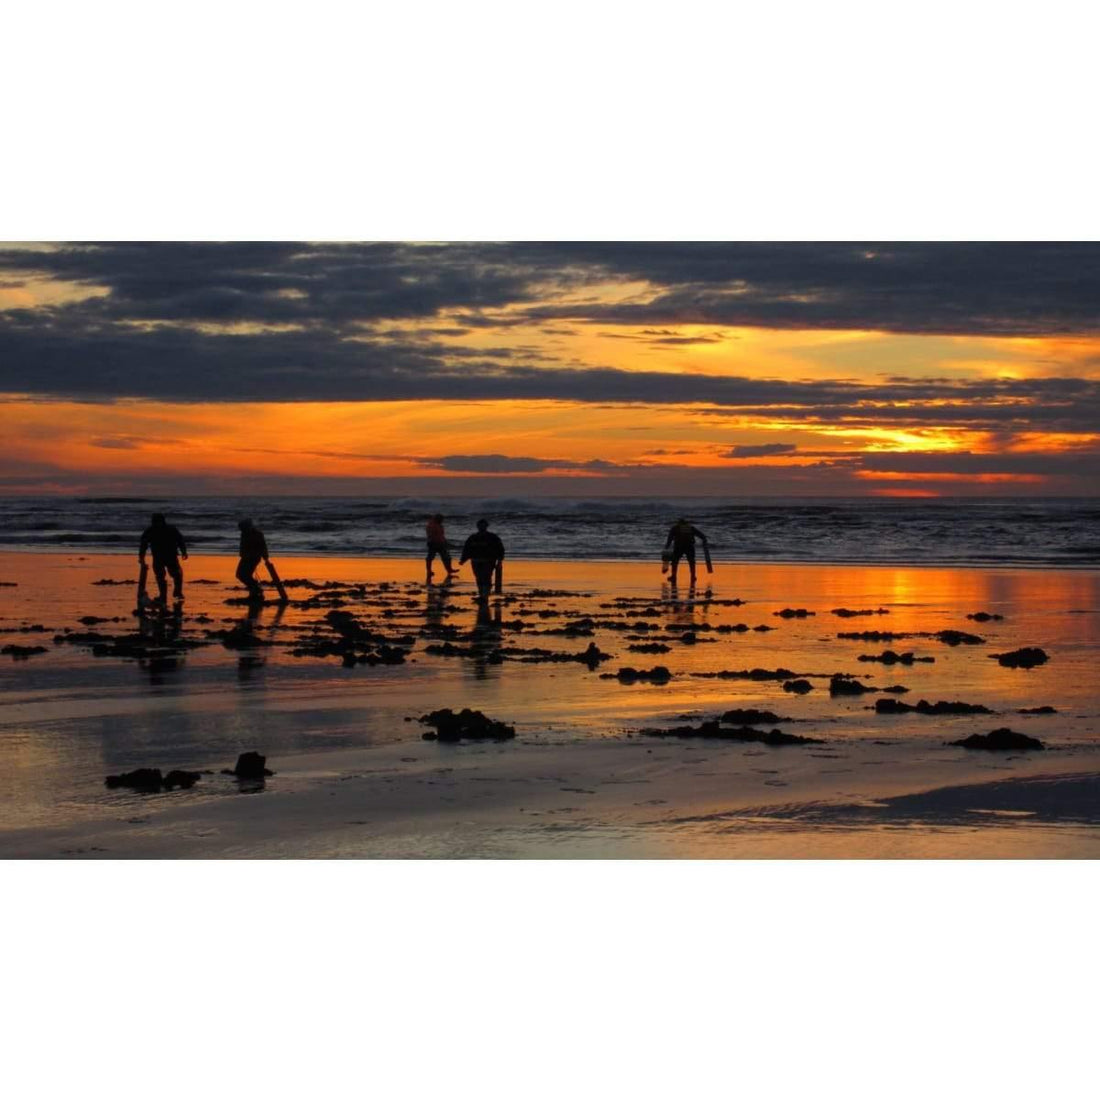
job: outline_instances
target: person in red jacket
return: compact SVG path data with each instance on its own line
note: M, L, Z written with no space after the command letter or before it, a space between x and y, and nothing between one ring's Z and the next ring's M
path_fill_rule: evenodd
M426 569L427 583L431 583L433 561L437 553L449 577L458 570L453 568L443 524L444 517L440 514L436 514L428 520L426 527L426 541L427 545L426 562Z

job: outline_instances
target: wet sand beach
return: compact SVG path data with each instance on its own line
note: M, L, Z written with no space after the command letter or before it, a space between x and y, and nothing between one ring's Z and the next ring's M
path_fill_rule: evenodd
M478 622L470 577L425 589L421 561L277 557L292 600L251 613L232 581L235 558L197 555L186 562L187 597L180 614L134 616L137 562L119 555L0 553L0 644L45 651L0 656L0 857L677 857L1092 857L1100 853L1100 712L1094 684L1100 641L1100 573L1088 570L721 564L693 590L667 588L656 564L507 562L504 592ZM465 706L515 727L513 740L424 741L426 711ZM107 789L103 778L142 767L201 771L194 788L150 794ZM944 743L1006 727L1043 742L1044 751L986 752ZM877 713L876 701L980 704L989 714ZM264 753L274 774L261 787L221 773L249 749ZM790 745L714 736L713 730L780 731L810 740ZM1039 646L1049 659L1035 668L1007 668L990 655ZM859 694L830 694L835 674L875 689ZM668 668L668 680L621 679L619 670ZM775 715L704 726L738 707ZM682 726L712 736L652 736ZM810 683L806 694L783 689L793 679Z

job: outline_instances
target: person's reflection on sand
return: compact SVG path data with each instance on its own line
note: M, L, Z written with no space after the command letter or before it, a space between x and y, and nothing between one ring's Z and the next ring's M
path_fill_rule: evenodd
M268 686L265 674L268 650L259 650L259 638L255 629L269 604L248 604L245 615L239 620L235 629L255 641L253 645L244 644L242 652L238 653L236 670L238 686L247 693L246 698L250 698L249 708L265 706L266 691ZM275 605L275 611L266 629L267 634L277 630L288 606L280 602ZM254 782L241 780L239 785L247 794L246 783ZM263 780L259 779L259 786L247 789L263 790Z
M477 679L488 678L490 666L499 666L502 662L500 651L502 636L502 601L496 601L491 611L488 602L479 601L477 605L477 613L475 625L471 634L472 664Z
M139 634L155 643L172 642L179 638L182 629L183 617L182 604L173 604L171 610L158 610L154 604L152 609L144 611L138 618Z
M138 617L138 632L146 644L146 655L139 659L139 666L149 674L151 684L156 687L166 682L165 674L177 671L184 665L184 656L176 644L180 639L183 621L182 604L176 603L169 612L163 605L155 604Z
M262 672L266 665L266 658L256 654L242 654L238 656L237 671L238 682L251 682L257 672Z
M244 614L239 621L236 630L243 638L250 636L258 640L256 629L258 627L268 605L264 603L249 603ZM285 612L286 605L278 604L276 608L274 615L266 629L270 632L278 627Z
M674 614L680 616L687 614L690 618L693 611L695 599L695 583L689 585L686 592L682 593L674 581L669 584L667 599Z
M149 682L151 686L161 686L168 682L167 674L179 671L186 662L182 656L174 654L167 655L155 655L139 660L139 666L149 674Z
M439 586L431 586L426 589L425 611L425 625L433 637L443 625L445 616L448 610L447 599L451 592L452 578L449 574Z
M713 600L713 591L709 586L699 596L695 586L691 584L682 598L676 587L662 588L662 598L668 603L670 611L669 627L674 630L693 631L706 622Z

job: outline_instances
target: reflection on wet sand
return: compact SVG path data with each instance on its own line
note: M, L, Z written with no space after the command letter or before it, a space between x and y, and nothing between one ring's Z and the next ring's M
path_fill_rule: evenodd
M777 844L767 837L843 832L851 854L864 854L883 829L997 831L1000 854L1013 854L1000 804L945 822L903 799L1005 779L1088 772L1099 758L1094 669L1100 646L1100 574L1084 572L752 565L720 566L705 586L664 586L657 568L641 564L512 562L503 594L478 607L466 579L424 587L422 562L284 559L280 566L292 598L289 605L241 606L229 558L191 557L187 605L135 618L129 562L116 557L0 554L0 575L18 586L3 589L0 642L41 637L48 652L0 665L0 825L8 852L24 829L103 826L135 816L135 806L102 791L103 775L147 765L217 770L251 748L267 753L280 774L265 790L249 844L257 851L281 832L262 808L294 795L335 852L382 855L398 826L419 837L425 853L442 847L437 833L486 810L485 827L509 831L505 855L538 848L549 823L570 819L573 848L559 837L553 847L595 854L592 838L621 830L607 850L731 856ZM642 742L640 728L697 726L733 708L754 707L789 717L794 731L827 744L778 746ZM436 708L465 706L515 724L519 735L503 756L469 745L425 748L406 719ZM318 806L318 776L348 753L359 754L340 787L357 790L356 774L384 767L387 779L357 793L372 805L370 839L334 839L343 827ZM874 695L830 696L829 677L839 673L874 688L905 687L903 699L979 703L995 714L876 713ZM219 780L205 777L195 788L141 803L139 816L213 813L225 794ZM1005 725L1046 742L1049 752L1028 755L970 752L944 743ZM786 693L776 678L698 678L697 673L780 669L814 674L808 694ZM1051 661L1034 670L1004 668L988 655L1023 646L1042 646ZM619 668L666 665L669 681L619 680ZM891 646L914 652L912 664L861 663ZM1034 812L1031 828L1069 829L1067 820ZM910 637L883 643L839 637L867 631ZM422 769L477 764L443 782ZM981 636L978 644L946 645L943 630ZM1007 786L1021 808L1033 788ZM779 790L790 813L766 811ZM1077 817L1071 827L1086 834L1098 823ZM837 616L835 610L874 612L873 618ZM649 787L648 798L633 798L635 783ZM981 611L1002 617L982 621L966 618ZM543 789L548 772L562 781Z

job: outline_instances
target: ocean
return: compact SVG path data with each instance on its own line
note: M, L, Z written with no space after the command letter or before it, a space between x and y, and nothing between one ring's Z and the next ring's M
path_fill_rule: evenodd
M162 511L180 528L194 552L232 553L237 549L237 519L248 515L265 531L272 554L405 558L423 553L425 519L436 510L445 514L448 540L459 545L483 515L504 540L509 556L530 559L657 560L670 524L683 514L708 535L715 561L747 561L1042 566L1093 568L1100 566L1100 499L968 498L902 499L645 499L405 498L195 497L172 499L104 497L23 497L0 498L0 550L73 551L136 553L139 538L151 512Z

